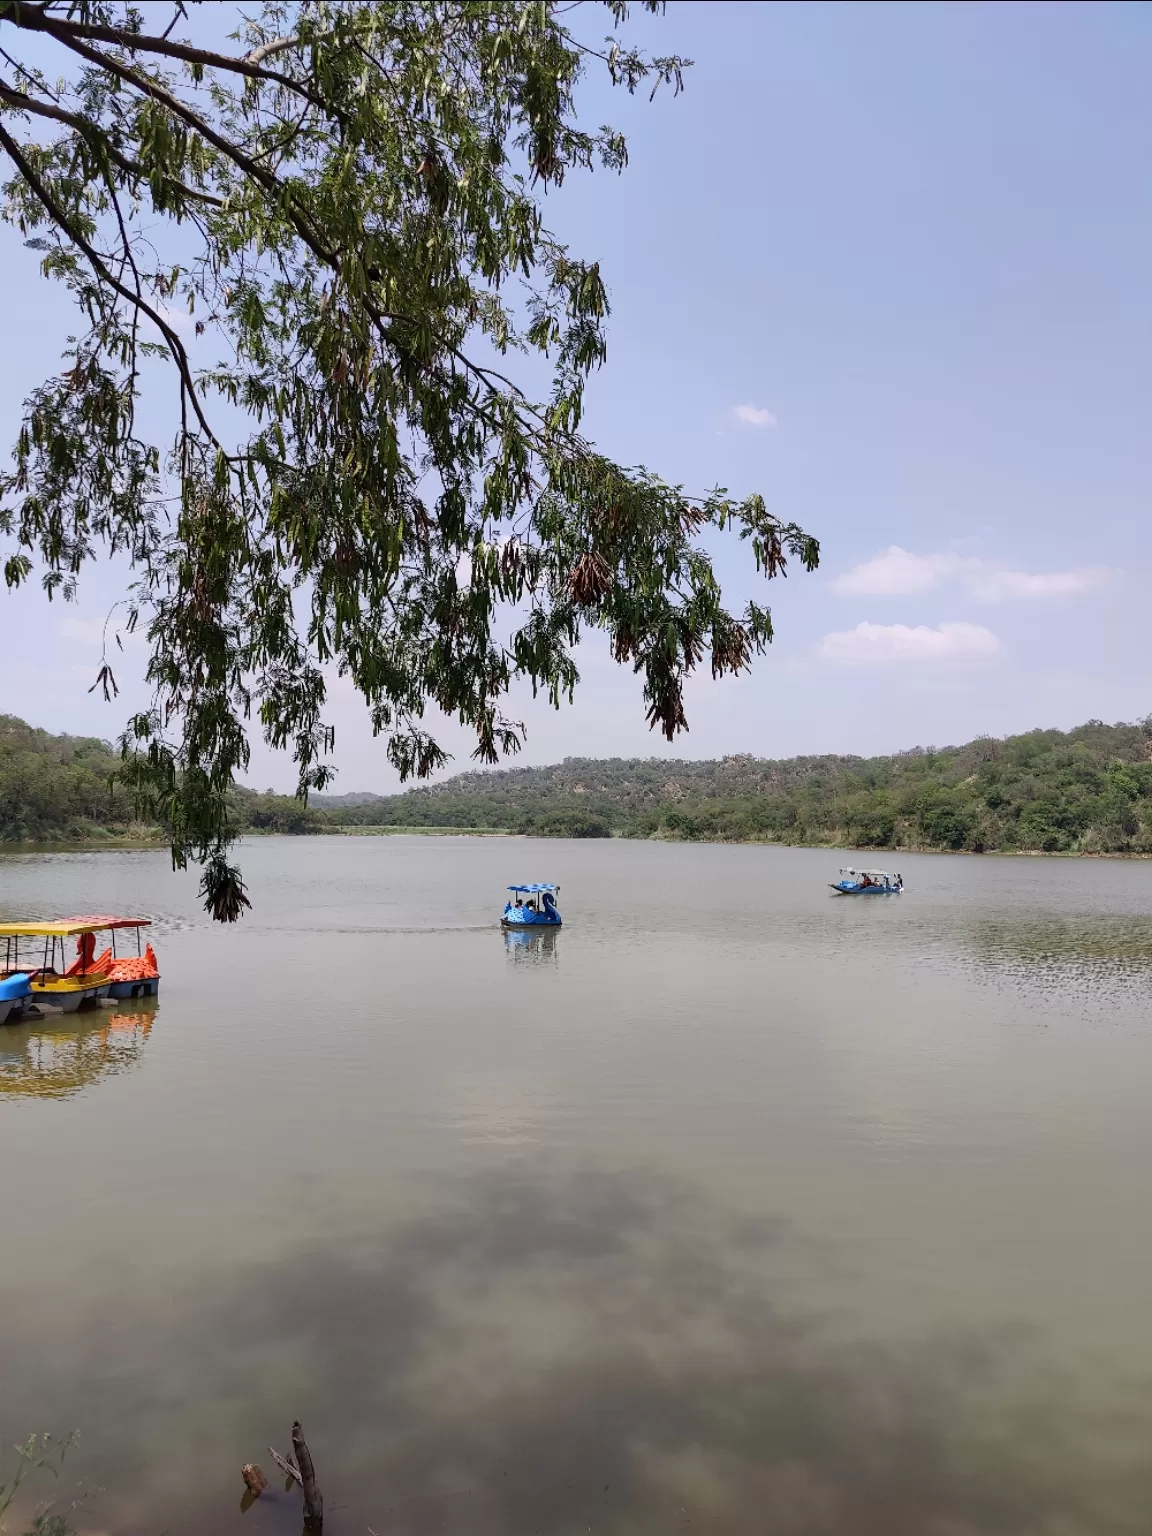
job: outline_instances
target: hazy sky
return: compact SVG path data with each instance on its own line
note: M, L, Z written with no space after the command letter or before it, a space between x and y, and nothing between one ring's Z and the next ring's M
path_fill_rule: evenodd
M638 18L632 28L647 45L694 58L684 96L629 99L592 79L582 95L588 120L621 124L630 135L630 170L571 181L554 200L550 218L580 252L599 259L613 298L608 365L592 387L588 429L609 453L697 489L762 490L775 512L802 523L823 540L822 570L762 588L738 545L719 544L718 567L738 602L752 591L771 600L779 638L751 676L715 686L705 674L689 691L690 732L669 749L678 756L886 750L1152 712L1149 494L1152 487L1152 7L1141 5L786 5L673 3L661 22ZM47 727L115 736L133 699L133 652L123 658L124 697L110 706L86 692L97 665L100 627L120 576L106 569L89 575L76 606L48 605L38 593L0 594L1 708ZM586 645L576 706L559 714L523 699L530 763L572 755L647 755L670 750L645 727L638 680ZM25 391L53 368L70 316L12 233L0 235L5 297L0 402L8 441ZM334 689L339 790L389 788L395 781L352 693ZM290 764L258 749L251 776L260 784L290 785ZM466 738L449 728L458 768L468 766Z

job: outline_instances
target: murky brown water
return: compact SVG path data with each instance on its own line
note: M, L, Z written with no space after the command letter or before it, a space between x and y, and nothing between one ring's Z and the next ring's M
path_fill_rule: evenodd
M256 911L236 932L211 927L197 912L194 877L173 876L159 852L0 859L0 915L119 909L153 913L163 973L160 1003L0 1031L0 1440L79 1429L61 1491L89 1490L76 1524L119 1536L298 1531L298 1499L261 1500L242 1516L240 1463L286 1447L292 1417L302 1418L326 1496L330 1534L517 1536L685 1531L778 1536L1128 1536L1152 1523L1152 1115L1152 864L902 857L905 897L838 901L826 889L838 856L776 849L384 838L269 840L243 850ZM510 879L559 879L566 928L519 949L493 926Z

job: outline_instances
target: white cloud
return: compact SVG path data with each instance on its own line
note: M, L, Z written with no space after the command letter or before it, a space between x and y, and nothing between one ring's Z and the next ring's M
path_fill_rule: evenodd
M930 663L985 663L998 657L1004 651L999 638L985 627L964 622L943 623L934 628L925 625L911 626L901 624L883 625L863 621L852 630L827 634L818 649L824 659L845 664Z
M919 555L896 545L836 578L832 585L840 593L871 596L907 596L933 590L952 582L979 600L993 602L1008 598L1039 599L1079 594L1103 585L1113 573L1104 568L1096 567L1041 573L1025 572L984 560L948 552Z
M733 416L741 422L759 428L777 426L777 419L771 411L765 408L758 407L750 402L733 407Z
M1007 569L987 571L974 576L971 581L971 589L975 596L991 601L1007 598L1038 599L1079 594L1099 587L1109 580L1111 571L1098 567L1034 574Z
M909 595L933 589L964 563L962 557L952 554L916 555L898 546L891 546L888 550L836 578L833 584L837 591L853 595L886 596Z

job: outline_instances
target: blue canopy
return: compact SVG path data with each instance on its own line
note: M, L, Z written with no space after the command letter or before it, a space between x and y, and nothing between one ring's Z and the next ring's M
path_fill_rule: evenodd
M558 888L552 883L530 883L532 884L512 885L507 888L510 891L516 893L540 893L554 890Z

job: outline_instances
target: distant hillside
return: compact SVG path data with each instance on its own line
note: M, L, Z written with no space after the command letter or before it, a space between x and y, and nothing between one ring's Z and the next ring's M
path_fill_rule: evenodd
M93 738L51 734L5 714L0 717L0 841L99 841L111 838L161 838L165 829L137 821L133 799L118 782L119 755L109 743ZM241 830L292 833L326 830L320 813L292 798L237 789L234 793L234 815Z
M85 839L123 832L133 822L131 798L115 785L114 775L119 761L108 744L97 739L53 734L32 727L14 716L0 716L0 838L7 840Z
M351 792L346 794L336 795L315 794L310 796L310 805L315 809L324 811L354 807L376 803L385 797L369 792Z
M493 828L532 835L580 837L623 836L901 849L1126 853L1152 853L1152 718L1138 725L1089 723L1067 733L1039 730L1001 740L983 736L960 747L916 749L887 757L815 756L774 761L741 756L712 761L567 759L555 766L466 773L444 783L386 797L358 793L318 798L308 806L290 797L236 789L232 809L241 832L306 834L353 827ZM117 781L118 757L111 745L91 738L51 735L10 716L0 716L0 840L85 840L164 833L133 821L134 805Z
M1070 732L1039 730L1001 740L985 736L958 747L915 749L888 757L815 756L774 761L740 756L711 761L569 759L550 767L466 773L441 784L323 812L326 823L339 825L498 827L528 834L588 837L618 835L883 848L1028 851L1152 852L1152 720L1137 725L1091 722Z

